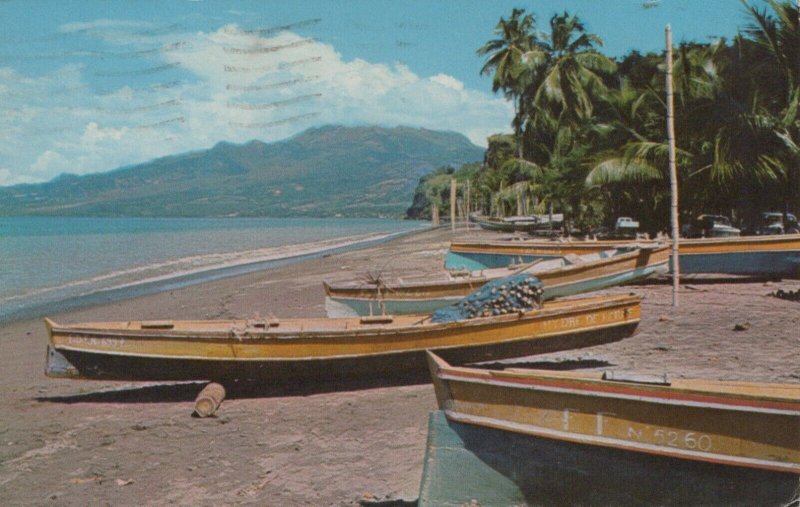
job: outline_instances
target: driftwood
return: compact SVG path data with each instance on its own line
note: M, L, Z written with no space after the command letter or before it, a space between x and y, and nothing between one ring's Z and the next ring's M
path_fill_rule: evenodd
M224 399L226 394L223 385L216 383L208 383L198 395L195 401L195 411L199 417L208 417L214 415Z

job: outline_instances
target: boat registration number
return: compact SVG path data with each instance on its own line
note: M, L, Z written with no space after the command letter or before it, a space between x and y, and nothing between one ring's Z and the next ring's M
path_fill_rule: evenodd
M654 427L649 425L626 424L620 420L612 417L616 414L602 412L594 414L594 424L590 424L591 419L585 420L584 425L573 423L577 415L576 411L569 409L564 409L561 418L562 430L584 432L593 425L593 433L598 436L625 440L659 446L702 451L710 451L712 447L712 437L707 434L696 432ZM589 418L593 414L586 414L582 417Z
M557 319L545 321L542 324L545 330L569 329L587 326L600 325L606 323L625 321L628 316L628 311L621 309L601 313L559 318Z
M122 348L122 340L113 338L103 337L73 336L69 336L67 339L67 344L75 346L85 346L109 348Z

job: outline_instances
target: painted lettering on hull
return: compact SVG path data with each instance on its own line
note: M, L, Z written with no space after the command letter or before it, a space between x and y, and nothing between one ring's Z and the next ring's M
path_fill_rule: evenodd
M69 335L66 340L68 346L86 347L84 346L93 347L118 349L123 347L123 340L105 337L97 337L79 336Z

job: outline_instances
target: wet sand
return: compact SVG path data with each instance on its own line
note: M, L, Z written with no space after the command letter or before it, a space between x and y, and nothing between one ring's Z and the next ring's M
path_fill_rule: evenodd
M194 398L202 383L131 383L50 379L44 376L46 330L38 318L0 326L0 374L3 408L0 418L0 496L2 505L224 505L351 506L363 497L416 498L421 474L428 412L436 408L431 384L385 385L380 378L343 386L294 385L236 392L223 402L216 418L192 418ZM643 296L643 318L636 336L614 344L515 360L526 365L566 368L618 369L663 373L673 376L782 382L800 384L800 304L767 295L778 288L798 290L800 280L772 282L723 279L711 284L707 277L683 280L678 309L671 306L671 284L655 283L612 289L613 293L633 292ZM154 295L53 315L53 319L63 323L97 320L232 318L274 315L279 317L324 316L323 279L342 280L354 277L402 275L440 269L450 240L465 233L439 229L405 236L377 246Z

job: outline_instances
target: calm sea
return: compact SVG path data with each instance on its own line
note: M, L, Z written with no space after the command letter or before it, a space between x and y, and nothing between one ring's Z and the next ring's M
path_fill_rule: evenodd
M120 218L0 217L0 322L160 291L288 263L300 259L380 241L426 225L419 222L373 219L163 218Z

